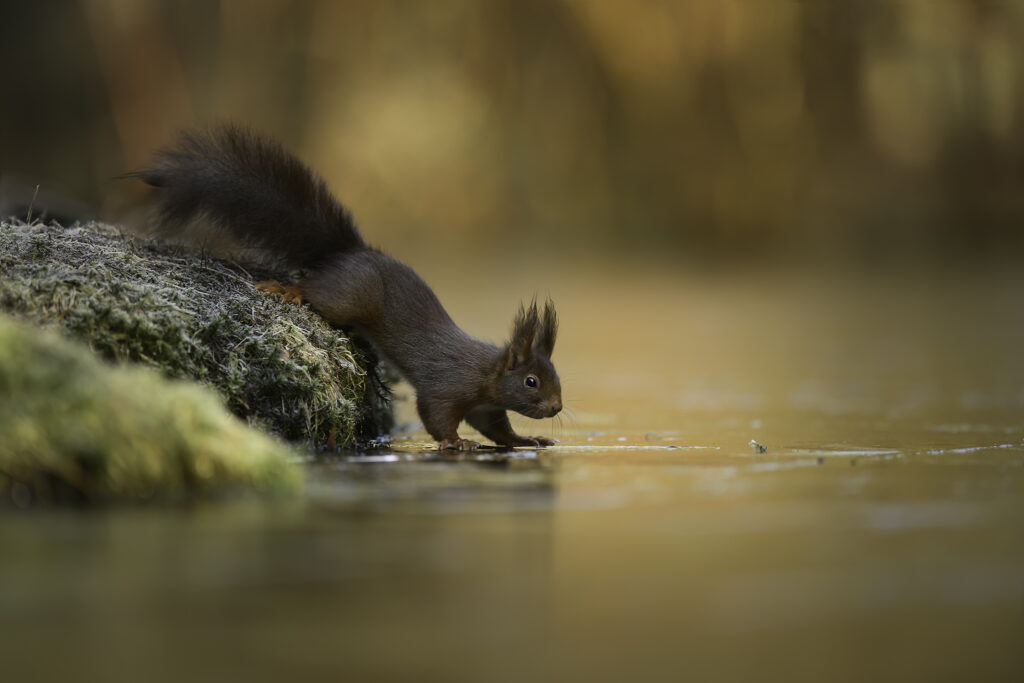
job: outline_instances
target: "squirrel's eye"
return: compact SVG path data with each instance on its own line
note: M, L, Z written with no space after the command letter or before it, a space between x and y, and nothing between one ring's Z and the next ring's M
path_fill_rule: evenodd
M532 375L528 375L524 381L526 387L532 388L536 388L539 383L537 377Z

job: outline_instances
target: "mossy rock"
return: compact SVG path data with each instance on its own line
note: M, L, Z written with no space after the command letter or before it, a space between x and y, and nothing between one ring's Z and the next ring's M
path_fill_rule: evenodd
M20 319L58 326L109 360L139 362L159 369L167 377L195 379L216 389L232 413L286 439L333 445L353 444L360 436L374 437L389 426L390 412L385 389L376 378L374 362L307 306L300 307L254 289L254 277L241 266L193 251L123 234L103 224L66 227L0 221L0 309Z
M226 411L216 393L193 383L163 379L158 372L142 367L113 367L82 347L54 334L0 316L0 395L5 397L0 409L0 503L63 502L168 499L240 488L265 492L294 490L301 485L302 469L289 461L298 459L286 445L252 429Z

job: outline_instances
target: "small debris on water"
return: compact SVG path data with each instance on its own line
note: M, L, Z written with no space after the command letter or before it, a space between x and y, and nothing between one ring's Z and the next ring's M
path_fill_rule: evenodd
M617 441L622 442L626 441L627 440L626 437L622 436L621 436L617 438Z
M818 457L816 461L817 463L817 465L823 465L824 463L824 458L822 457Z
M657 441L662 439L661 435L655 432L649 432L645 434L645 440L650 441Z
M748 445L753 449L755 453L759 454L763 454L767 451L767 447L760 443L755 440L751 440Z

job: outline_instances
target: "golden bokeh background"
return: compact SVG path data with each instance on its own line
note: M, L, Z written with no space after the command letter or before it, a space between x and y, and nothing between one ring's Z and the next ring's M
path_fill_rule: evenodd
M376 243L474 252L542 243L561 250L711 262L814 258L872 264L1002 258L1022 243L1021 154L1024 149L1024 3L964 0L777 0L494 1L246 0L57 0L40 3L3 2L0 36L6 97L0 112L0 169L4 174L4 210L14 212L37 183L59 216L61 200L74 200L116 219L117 174L140 165L179 128L235 119L279 137L322 173Z
M517 431L560 439L559 447L499 463L439 462L410 400L399 401L395 452L308 462L309 490L297 506L217 505L76 515L0 515L0 639L5 673L56 671L49 679L195 681L229 670L253 681L326 677L356 680L696 680L837 681L1024 680L1024 376L1021 249L1024 244L1024 0L0 0L0 216L35 209L63 219L121 216L141 183L112 179L143 164L181 128L235 119L275 136L319 170L359 222L367 240L412 265L468 333L501 343L520 301L552 296L562 320L555 355L566 409L553 421L512 417Z

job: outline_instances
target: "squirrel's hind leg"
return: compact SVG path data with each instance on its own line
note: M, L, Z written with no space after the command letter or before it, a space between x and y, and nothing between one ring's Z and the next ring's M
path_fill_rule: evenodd
M445 439L438 442L438 450L475 451L479 448L480 444L477 442L465 439L458 438L454 439Z
M272 294L276 294L281 296L285 302L290 302L300 306L303 302L303 291L299 285L283 285L279 282L275 280L270 280L257 283L254 287L258 290Z
M422 394L417 394L417 409L425 428L432 437L438 441L438 450L476 451L481 445L477 442L460 438L457 432L457 428L461 418L457 411L441 402L426 400Z

